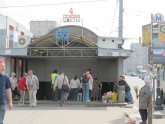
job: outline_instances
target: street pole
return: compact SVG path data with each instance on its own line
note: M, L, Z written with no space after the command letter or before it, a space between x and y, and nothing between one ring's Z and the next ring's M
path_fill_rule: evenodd
M151 40L150 51L150 55L149 53L150 58L149 62L152 67L151 68L151 72L153 68L153 46L152 42L153 36L153 14L151 14L151 23L150 27L151 31ZM151 89L151 94L149 98L148 111L148 124L152 124L152 90L154 89ZM153 82L154 84L154 80L152 80Z
M118 29L119 27L118 38L121 38L122 40L123 36L123 0L119 0L119 25Z
M158 74L157 79L157 87L156 92L157 94L156 99L156 103L154 109L155 110L163 110L163 108L161 98L160 84L160 67L162 66L157 66L157 76ZM159 65L159 64L158 63L158 65Z

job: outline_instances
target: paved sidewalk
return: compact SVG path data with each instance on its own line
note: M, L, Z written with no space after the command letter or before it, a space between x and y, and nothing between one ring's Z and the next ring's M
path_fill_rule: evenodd
M123 114L125 111L129 113L132 113L132 109L131 108L119 107L94 107L82 105L71 105L66 104L62 107L56 104L38 104L38 106L36 108L30 107L27 105L24 107L19 107L16 105L14 105L14 107L12 111L7 111L4 124L124 124L125 119L123 118Z

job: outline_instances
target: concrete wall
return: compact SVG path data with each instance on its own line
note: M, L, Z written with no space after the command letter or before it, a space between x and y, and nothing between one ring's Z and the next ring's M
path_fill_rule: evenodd
M76 75L80 78L84 72L87 68L91 68L93 73L93 77L97 77L99 81L104 82L113 82L115 81L115 77L117 70L116 71L117 67L116 59L107 59L85 58L43 58L45 59L39 58L41 59L29 59L28 62L28 69L32 69L33 70L35 75L37 75L40 81L50 81L50 75L53 71L55 69L64 71L69 78L70 79L75 75Z
M30 24L30 30L33 34L33 37L37 37L42 36L46 34L55 28L59 26L57 22L55 21L31 21Z
M122 44L122 39L115 38L111 37L98 37L97 44L100 48L105 48L118 49L118 45L121 44Z

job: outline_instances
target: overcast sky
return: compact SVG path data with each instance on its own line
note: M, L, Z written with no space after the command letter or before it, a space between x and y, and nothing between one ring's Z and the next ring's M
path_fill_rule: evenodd
M9 16L16 20L26 27L28 30L29 28L29 22L32 20L54 20L58 22L60 25L60 19L62 19L63 14L68 14L71 7L72 9L73 7L73 13L75 14L79 14L80 16L83 20L83 24L79 22L79 25L83 25L83 26L92 30L100 35L113 36L117 36L118 32L118 3L119 0L0 0L0 13L6 16ZM161 13L165 16L164 1L165 0L123 0L124 2L124 16L123 20L124 22L124 26L123 30L124 32L123 36L128 39L125 44L125 48L129 48L128 47L131 42L136 42L138 41L138 37L141 37L141 31L142 25L144 25L150 23L150 19L151 13L155 14L157 13ZM38 5L40 4L53 4L55 5L39 6L17 7L8 7L6 6L15 6L34 5ZM62 26L65 23L61 23ZM6 7L8 8L2 8Z

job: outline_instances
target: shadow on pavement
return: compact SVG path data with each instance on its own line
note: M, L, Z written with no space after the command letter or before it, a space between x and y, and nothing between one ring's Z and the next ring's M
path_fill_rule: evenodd
M54 110L52 111L56 110L54 111L59 110L87 110L92 111L92 110L96 111L94 110L102 111L106 111L107 109L107 107L90 107L86 105L77 105L63 104L63 105L61 108L59 104L39 104L35 107L31 107L27 104L26 104L23 106L19 106L18 104L14 104L13 107L13 111L22 111L20 110L25 111L26 111L30 110L28 111L35 110L33 111L38 110Z
M122 118L118 119L110 121L109 120L109 124L124 124L125 120Z

